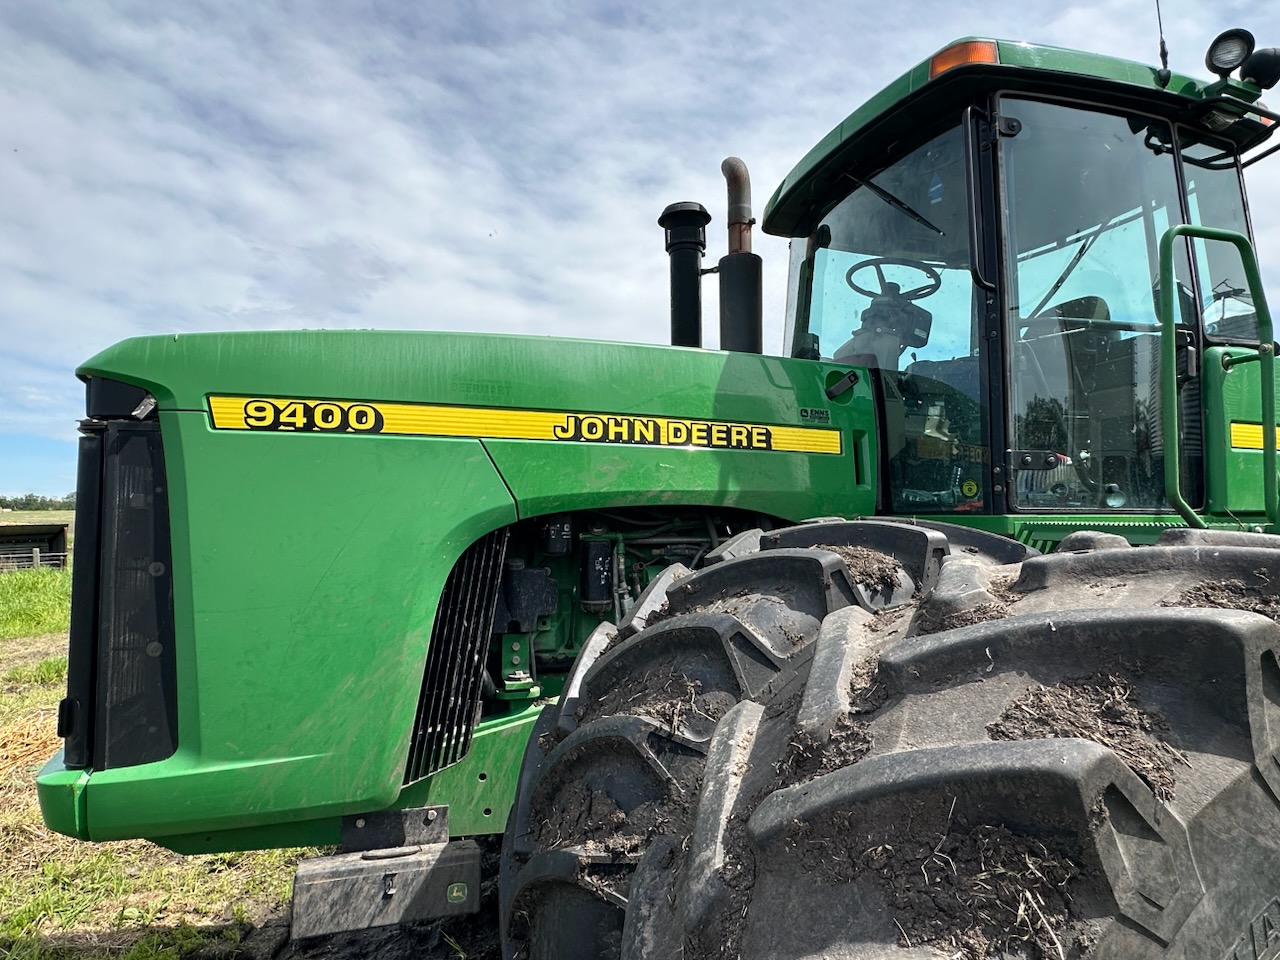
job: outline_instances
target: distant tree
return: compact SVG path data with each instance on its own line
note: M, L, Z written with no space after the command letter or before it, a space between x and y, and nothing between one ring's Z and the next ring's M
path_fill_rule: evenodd
M12 497L0 497L0 508L28 511L75 509L75 493L73 492L62 498L49 497L33 493Z

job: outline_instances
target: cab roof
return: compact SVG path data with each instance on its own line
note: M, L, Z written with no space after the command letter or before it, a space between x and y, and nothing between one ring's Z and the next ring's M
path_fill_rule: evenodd
M780 236L806 236L827 205L821 203L832 191L841 171L885 155L885 146L937 120L952 106L958 106L984 89L1084 95L1123 107L1136 107L1175 119L1223 91L1223 82L1208 83L1173 72L1166 87L1160 84L1155 66L1098 54L1012 41L970 37L957 40L920 62L860 106L813 147L790 172L767 203L763 216L763 231ZM1232 91L1246 103L1256 99L1260 90L1238 81L1230 81ZM1261 128L1243 148L1267 138L1272 128ZM975 48L986 60L954 55Z

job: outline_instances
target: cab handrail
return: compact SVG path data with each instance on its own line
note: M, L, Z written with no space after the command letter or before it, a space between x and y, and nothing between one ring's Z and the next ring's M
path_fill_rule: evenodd
M1161 426L1164 448L1164 480L1166 497L1190 527L1204 528L1207 524L1182 497L1180 477L1180 443L1178 431L1178 404L1174 302L1175 284L1173 265L1174 241L1181 236L1232 243L1240 254L1258 323L1259 345L1255 352L1260 365L1264 507L1269 525L1274 528L1277 522L1276 425L1274 365L1275 344L1271 318L1252 245L1246 236L1234 230L1190 224L1178 224L1167 229L1160 239L1159 260L1161 351L1160 389L1161 403ZM1239 358L1253 360L1254 356Z

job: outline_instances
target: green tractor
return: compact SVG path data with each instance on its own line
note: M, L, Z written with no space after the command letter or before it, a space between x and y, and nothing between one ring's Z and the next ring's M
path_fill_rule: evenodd
M1280 78L1280 53L1231 30L1209 49L1212 84L1109 57L1009 42L963 39L919 64L855 111L806 155L767 203L762 228L792 241L784 356L762 356L760 281L744 167L728 160L730 251L720 262L721 351L699 348L706 209L677 203L662 214L672 272L672 346L436 333L316 331L160 336L123 341L85 363L68 691L58 716L64 748L37 776L43 815L50 828L91 842L139 836L184 853L319 843L341 849L298 870L294 936L476 911L486 863L498 858L503 952L518 957L1185 957L1259 960L1280 955L1280 658L1274 338L1251 244L1241 169L1261 158L1278 117L1257 99Z

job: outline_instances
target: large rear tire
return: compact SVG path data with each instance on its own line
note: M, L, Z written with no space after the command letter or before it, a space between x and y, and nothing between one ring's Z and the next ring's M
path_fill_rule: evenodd
M1280 955L1280 629L1265 615L1280 608L1280 553L1266 539L1190 537L1139 550L1101 536L1063 544L1091 548L1001 565L1009 549L971 535L954 555L937 529L868 521L803 525L734 544L699 573L669 571L614 638L601 635L583 652L562 700L530 744L504 850L502 905L506 953L529 958L818 958L961 957L1263 958Z

